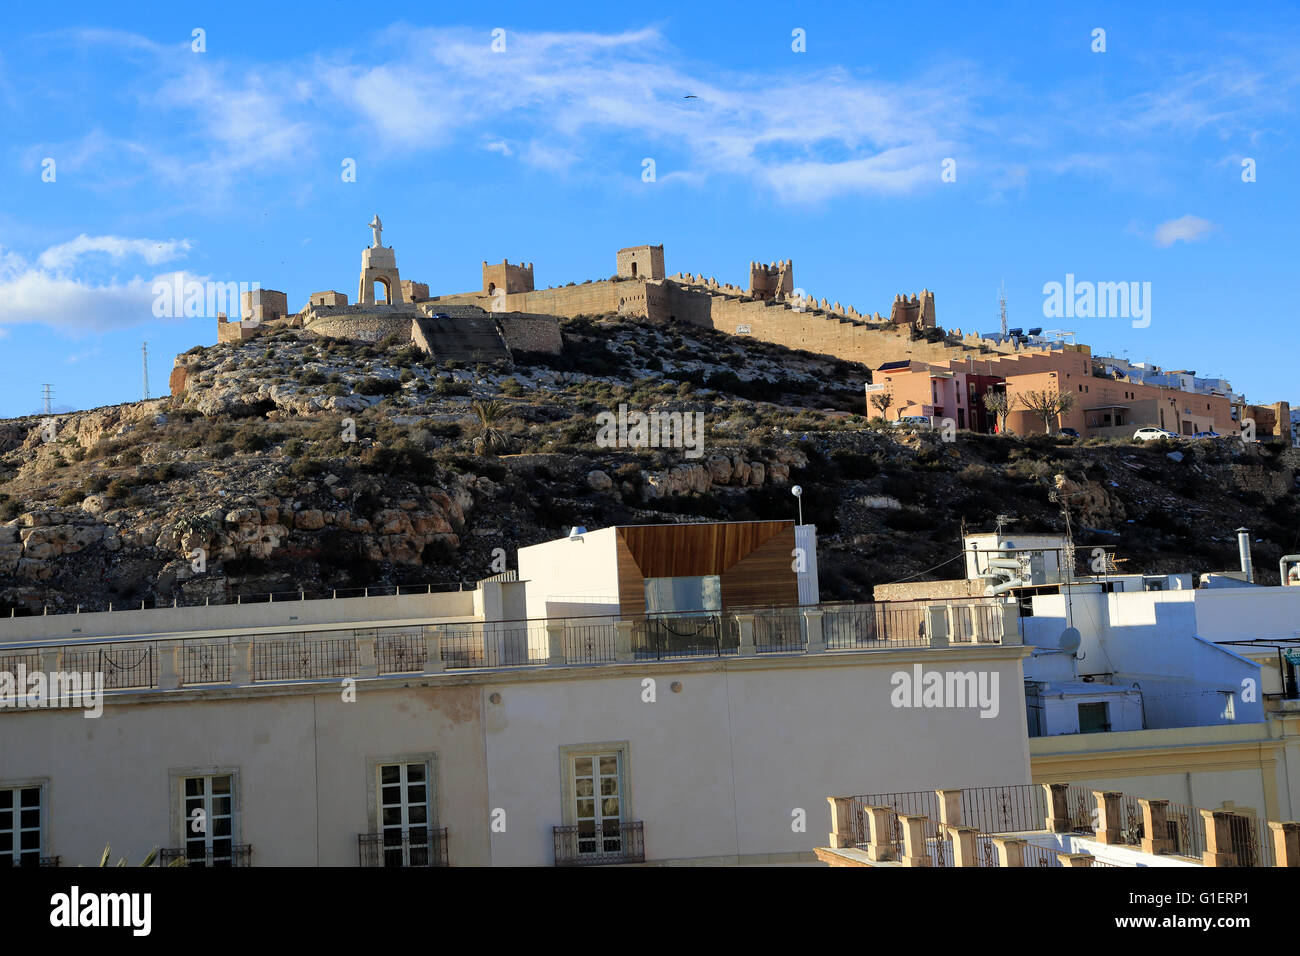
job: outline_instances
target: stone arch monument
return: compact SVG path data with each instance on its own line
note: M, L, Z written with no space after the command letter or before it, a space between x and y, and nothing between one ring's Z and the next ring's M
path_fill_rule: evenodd
M369 225L372 230L374 244L363 251L362 265L357 303L371 305L381 304L395 305L403 303L400 276L396 265L394 249L381 245L382 222L377 214ZM377 283L385 289L385 302L381 303L375 298L374 289Z

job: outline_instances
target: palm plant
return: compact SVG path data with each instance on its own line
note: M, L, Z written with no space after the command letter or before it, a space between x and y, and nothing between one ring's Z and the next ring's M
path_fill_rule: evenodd
M475 448L485 455L494 455L508 447L509 441L507 434L502 425L509 412L509 407L506 403L495 400L473 402L472 409L477 420L475 426L478 433L475 439Z
M150 851L139 865L141 867L152 867L156 861L160 850L156 847ZM110 866L111 850L110 845L106 845L98 865L101 868ZM182 856L169 862L168 867L188 865ZM123 867L127 866L126 858L122 856L114 866Z

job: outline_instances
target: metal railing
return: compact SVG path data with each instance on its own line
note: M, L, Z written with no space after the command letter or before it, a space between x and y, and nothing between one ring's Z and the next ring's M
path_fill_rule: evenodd
M186 685L220 684L229 683L231 676L231 652L228 640L209 640L199 639L183 641L180 651L179 665L181 682Z
M592 865L606 865L645 862L643 821L604 821L598 826L591 823L553 827L555 866Z
M440 636L442 661L447 669L491 668L546 664L549 658L549 639L545 623L522 621L518 622L480 622L451 625L431 625L432 630Z
M359 863L360 867L392 867L415 868L449 866L447 828L412 827L404 830L389 829L381 833L358 833Z
M12 618L94 613L113 613L160 609L325 600L445 593L477 589L479 581L467 582L458 581L409 585L382 584L347 588L259 592L250 594L228 593L225 601L213 602L210 598L188 601L175 597L171 603L125 602L106 602L78 604L69 609L49 606L31 607L12 606L0 612L0 618ZM512 580L498 574L485 580Z
M614 617L610 615L492 622L474 621L369 627L317 625L314 629L255 632L217 636L110 637L0 644L0 671L17 672L17 668L103 673L105 690L139 690L166 687L319 680L427 672L435 649L444 670L544 667L553 661L570 665L728 657L744 654L795 654L808 652L818 616L824 650L854 652L928 646L925 602L885 602L874 604L827 604L798 607L742 607L718 611ZM1000 641L1002 605L969 603L949 606L950 640Z
M610 663L616 661L617 629L611 621L605 623L579 624L565 625L564 656L568 664L589 664Z
M155 642L144 643L119 643L106 647L77 647L65 652L60 670L67 672L102 674L104 690L156 687L157 661L157 648Z
M184 860L184 866L212 868L237 867L249 867L251 863L251 844L234 844L228 850L218 851L211 849L200 851L189 848L167 848L159 850L159 866L168 867L178 860Z
M1001 787L968 788L961 791L961 824L979 829L982 838L992 835L1041 830L1046 827L1047 805L1043 789L1040 785L1027 784ZM946 839L946 835L939 829L941 818L940 798L934 790L857 795L850 798L850 818L853 822L856 844L865 845L870 837L865 818L866 807L887 806L894 810L893 824L894 830L889 841L901 852L903 836L897 815L924 816L928 818L926 834L928 840Z
M1056 849L1030 843L1022 847L1022 862L1025 867L1063 867Z
M408 673L424 671L426 663L427 652L423 629L419 627L390 630L381 629L375 633L376 664L380 673ZM358 637L363 636L359 631Z
M702 657L718 657L739 652L739 630L720 612L700 612L684 614L649 614L633 621L631 649L635 660L657 660Z
M341 638L314 639L287 637L256 642L253 646L253 681L278 681L339 678L356 675L358 671L355 635Z

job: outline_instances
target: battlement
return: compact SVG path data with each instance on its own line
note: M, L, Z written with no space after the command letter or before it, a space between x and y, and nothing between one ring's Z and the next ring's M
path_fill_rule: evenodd
M348 305L348 295L334 290L324 291L311 293L309 297L308 308L319 306L339 307Z
M244 292L241 296L241 317L245 320L260 322L281 318L288 314L286 293L280 291L267 289L255 289Z
M525 293L535 291L533 263L511 265L506 258L501 263L489 265L485 260L482 264L483 293L488 295Z
M783 301L791 297L794 289L792 260L782 260L766 265L756 262L750 262L749 289L748 294L753 298L764 301L773 299Z
M415 301L429 298L429 287L427 283L416 282L412 280L400 280L400 287L402 295L402 300L409 303Z
M892 305L889 322L893 325L919 328L936 328L934 298L930 290L924 290L919 296L914 294L909 298L901 294L897 295Z
M665 279L664 248L661 244L656 246L645 245L620 249L617 253L616 276L624 278L657 279Z

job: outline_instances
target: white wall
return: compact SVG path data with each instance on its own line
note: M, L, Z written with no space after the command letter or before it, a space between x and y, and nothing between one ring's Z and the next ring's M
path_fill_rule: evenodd
M1156 592L1092 593L1075 591L1070 598L1070 618L1081 633L1079 673L1112 673L1114 684L1138 683L1143 695L1147 728L1213 725L1228 722L1254 722L1264 720L1262 700L1242 701L1243 680L1260 680L1259 666L1239 653L1198 638L1198 609L1202 594L1237 593L1182 590ZM1034 617L1024 619L1026 642L1055 646L1067 622L1066 595L1047 595L1033 598ZM1222 691L1236 692L1231 719L1225 713L1226 696ZM1236 610L1247 615L1252 605L1241 604Z
M803 657L781 666L752 667L734 662L638 668L623 676L560 682L543 681L497 686L503 700L485 711L490 806L506 809L511 825L491 838L495 865L547 865L552 855L552 827L563 823L560 746L605 742L628 742L631 818L644 821L647 859L691 859L806 852L825 843L829 823L828 796L1019 783L1027 780L1027 743L1020 660L969 657L949 652L926 651L913 657L928 668L987 669L998 674L1001 707L996 718L980 718L974 710L893 708L891 674L912 665L858 654L854 662ZM791 832L792 812L798 807L806 812L806 833ZM643 677L655 678L656 702L643 701ZM680 694L669 688L680 680Z
M567 537L517 550L519 580L526 583L527 618L545 618L547 600L583 596L618 598L616 528L610 527L585 533L580 541L571 541ZM599 613L609 610L603 607Z
M438 819L448 827L453 863L487 864L487 819L482 739L477 687L370 689L361 681L355 702L347 703L334 688L324 694L244 698L210 697L202 702L109 704L99 719L85 719L79 710L0 712L0 785L30 777L49 777L51 854L62 856L62 865L94 864L106 843L134 865L154 847L181 846L171 828L169 769L237 768L242 809L239 840L253 846L252 865L309 866L357 866L357 834L373 829L367 817L366 757L437 751Z
M358 681L355 702L344 702L338 686L308 691L301 686L113 695L99 720L71 711L0 711L0 786L36 777L50 779L52 852L69 865L94 862L106 842L135 862L155 846L180 846L173 828L168 770L233 767L240 773L241 841L253 844L253 865L357 865L357 833L368 832L366 759L429 752L437 753L438 823L448 827L453 865L551 865L553 858L552 826L563 824L560 747L606 741L629 742L629 819L644 821L647 859L692 859L808 852L827 841L830 795L1024 783L1030 779L1019 648L988 647L596 667L574 667ZM973 709L895 708L890 676L916 662L931 670L984 671L998 678L998 714L984 719ZM490 813L504 810L505 832L490 832ZM645 677L656 679L656 702L642 700ZM791 830L796 808L807 814L804 832Z
M72 614L55 614L30 617L0 617L0 643L116 636L162 635L203 630L265 628L284 626L304 627L320 624L395 622L417 619L464 618L474 615L475 590L301 601L293 600L257 603Z
M1141 694L1134 692L1087 695L1079 694L1053 695L1049 693L1040 697L1044 715L1043 736L1077 734L1080 730L1078 708L1080 704L1095 702L1105 702L1109 704L1109 716L1111 732L1119 732L1144 729Z
M1210 641L1244 640L1259 638L1300 637L1300 587L1275 586L1214 589L1203 589L1195 592L1195 622L1198 635Z

